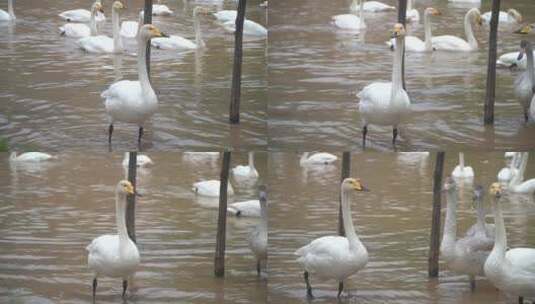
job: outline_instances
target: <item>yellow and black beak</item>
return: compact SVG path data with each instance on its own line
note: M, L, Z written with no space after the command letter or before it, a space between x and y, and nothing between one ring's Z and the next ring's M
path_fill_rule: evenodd
M513 32L516 34L528 34L530 33L532 29L530 25L527 25Z

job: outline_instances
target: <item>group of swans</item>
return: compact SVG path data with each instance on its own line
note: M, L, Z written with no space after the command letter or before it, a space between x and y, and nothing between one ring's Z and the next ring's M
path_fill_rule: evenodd
M12 21L16 20L16 17L14 13L13 0L8 0L8 10L7 12L1 9L0 10L0 22Z
M357 192L368 191L366 187L361 183L360 179L350 178L345 178L341 184L341 200L343 225L346 236L325 236L313 240L308 244L295 251L295 255L298 256L297 261L304 269L304 276L308 297L313 297L312 290L309 280L309 274L311 273L325 279L335 279L339 282L338 293L339 298L343 290L343 283L347 278L365 267L368 261L368 253L366 248L357 235L352 221L350 196L352 192Z
M424 42L419 38L415 36L409 36L411 35L405 37L405 50L411 52L430 52L436 49L432 46L432 31L430 19L430 16L438 16L442 14L436 9L429 7L424 12ZM391 40L387 41L387 44L393 51L396 47L395 43L396 39L392 38Z
M119 1L115 1L112 6L112 20L113 38L103 35L90 36L79 39L77 42L81 49L87 52L92 53L118 53L123 52L123 47L122 40L120 36L120 17L121 11L126 7ZM94 16L92 20L94 24Z
M535 78L534 55L532 44L526 40L522 40L520 46L520 51L518 57L519 60L525 56L527 66L525 71L517 76L514 83L514 92L522 107L525 121L535 121Z
M59 28L60 34L64 36L78 38L90 36L97 36L97 24L96 17L98 12L103 14L104 12L102 4L97 1L92 5L90 15L89 26L83 23L67 23L63 25L63 26Z

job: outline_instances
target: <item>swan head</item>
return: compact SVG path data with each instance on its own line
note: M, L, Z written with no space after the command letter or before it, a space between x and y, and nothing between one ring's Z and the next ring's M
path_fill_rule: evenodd
M342 183L342 189L345 191L356 191L363 192L361 191L367 192L369 191L367 187L364 186L359 178L346 178Z
M438 16L441 15L441 12L438 10L434 8L430 7L428 7L427 9L426 7L425 14L434 16Z
M467 15L471 16L475 22L478 26L482 26L483 22L483 21L481 17L481 13L479 9L477 8L473 8L468 11Z
M118 1L115 1L112 6L112 9L117 12L118 12L126 8L126 4L125 6L122 2Z
M517 23L522 23L523 19L522 15L515 9L509 9L507 12L508 16L509 16L514 19Z
M406 32L404 26L400 23L396 23L393 28L391 38L396 38L400 37L405 36Z
M443 186L443 191L448 191L446 192L455 191L457 187L457 185L454 179L450 176L448 176Z
M92 11L97 12L104 13L103 5L102 5L100 1L96 1L92 6Z
M141 196L140 194L136 192L132 184L132 183L127 180L122 180L118 183L116 192L124 195L129 194L137 196Z
M535 26L535 25L531 24L529 24L522 27L513 33L520 34L528 34L533 31L533 29Z
M146 41L152 38L159 37L169 37L169 36L160 31L157 27L151 24L146 24L141 27L141 28L139 32L139 36L140 38Z
M521 60L526 53L532 52L532 46L530 42L526 40L522 40L520 44L520 50L517 60Z
M500 183L496 182L492 184L491 185L489 188L489 192L492 196L496 198L500 198L503 191L502 192L502 187Z
M214 11L210 9L209 8L200 6L196 6L193 10L193 15L208 15Z

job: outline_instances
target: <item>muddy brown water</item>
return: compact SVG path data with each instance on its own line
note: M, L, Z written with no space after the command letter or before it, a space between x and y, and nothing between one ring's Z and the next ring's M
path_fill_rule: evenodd
M392 53L385 44L397 15L396 11L366 15L367 30L359 35L338 30L329 23L333 15L349 13L349 1L294 0L296 1L275 1L270 8L268 99L270 146L273 150L299 149L303 151L318 149L361 149L361 125L355 94L372 81L387 81L391 79ZM406 53L406 85L411 99L413 112L405 125L405 138L399 141L398 148L403 150L470 149L488 150L513 148L526 149L535 147L533 137L534 127L523 124L522 109L513 94L513 80L517 73L501 68L497 73L495 124L493 128L483 126L482 119L486 80L486 65L488 53L488 26L474 30L479 43L479 50L471 53L437 52L430 54ZM416 5L421 14L426 7L436 7L443 15L432 18L433 35L453 34L464 38L463 18L472 4L455 5L445 1L417 0ZM368 147L375 150L391 150L391 127L370 126ZM502 11L514 7L520 11L527 22L534 22L535 6L531 0L505 0L501 2ZM498 53L518 51L520 39L532 37L513 35L510 28L499 33ZM423 20L419 25L407 28L410 34L423 37ZM489 11L491 1L482 1L481 12ZM386 0L382 1L394 6L397 1Z

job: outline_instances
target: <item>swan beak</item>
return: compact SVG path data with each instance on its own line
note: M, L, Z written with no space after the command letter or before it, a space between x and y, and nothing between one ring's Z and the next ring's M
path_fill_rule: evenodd
M513 33L517 34L526 34L530 33L531 29L532 28L528 25L526 26L525 26L518 30Z
M97 3L96 6L97 11L103 13L104 13L104 11L103 6L99 3Z
M502 189L500 184L496 182L490 186L489 192L497 198L499 198L501 197Z
M398 23L394 25L394 28L392 32L391 38L396 38L404 34L405 31L403 25L399 23Z
M483 24L481 16L477 16L476 21L476 22L479 26L483 26L481 25Z
M443 14L439 11L440 10L434 9L432 13L433 16L439 16Z
M170 36L162 32L160 32L160 37L164 37L168 38Z

